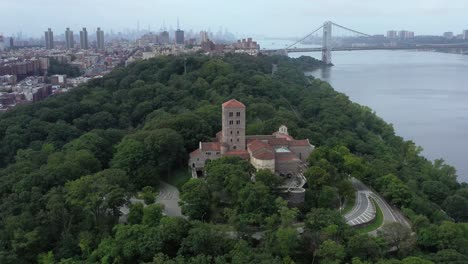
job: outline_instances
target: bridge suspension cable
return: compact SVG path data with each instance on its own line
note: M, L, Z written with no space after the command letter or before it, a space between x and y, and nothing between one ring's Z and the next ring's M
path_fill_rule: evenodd
M312 32L294 43L290 45L285 48L287 50L302 42L320 30L323 29L324 26L323 25L321 26ZM333 22L332 21L332 25L333 25L340 28L354 33L360 35L368 37L372 37L371 35L354 30L344 26L342 26Z
M261 51L265 54L279 54L286 55L290 52L315 52L322 51L322 61L327 64L331 64L331 51L342 50L395 50L400 49L404 50L419 49L449 49L457 48L464 49L468 48L468 43L442 44L418 44L413 41L409 42L401 40L398 40L396 44L391 40L377 37L345 27L330 21L328 21L309 34L283 49L274 49ZM296 48L294 46L311 37L323 28L322 43L321 47L314 46ZM352 37L347 35L350 33L360 36L364 36L370 39L371 43L355 43L361 45L354 45ZM338 33L343 33L347 36L343 36L334 37L331 32ZM319 40L321 38L319 37L313 39L313 41ZM335 27L336 31L331 29ZM362 41L361 39L356 41ZM318 44L313 42L311 43Z
M311 33L301 39L290 45L285 48L287 50L308 38L323 28L323 25L321 26Z
M372 37L372 36L358 31L351 29L337 24L333 22L332 23L333 25L337 27L342 28L342 29L350 31L354 33L368 37Z

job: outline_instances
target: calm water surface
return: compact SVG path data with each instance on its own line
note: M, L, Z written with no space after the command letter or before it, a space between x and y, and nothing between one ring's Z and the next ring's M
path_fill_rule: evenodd
M370 107L382 118L393 125L398 135L413 141L424 149L423 155L432 160L442 157L447 163L456 167L459 181L468 181L468 56L464 55L411 51L353 51L351 52L334 52L332 60L335 66L327 70L320 70L310 73L316 77L328 81L336 90L344 93L349 96L351 100ZM322 54L316 53L290 55L294 56L307 55L319 58Z

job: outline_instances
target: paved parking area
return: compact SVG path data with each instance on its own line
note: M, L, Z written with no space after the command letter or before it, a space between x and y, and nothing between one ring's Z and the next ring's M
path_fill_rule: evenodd
M164 182L161 182L161 184L158 197L157 196L156 203L158 203L164 205L164 212L167 216L171 216L182 217L181 209L179 205L180 198L178 189L176 187Z
M176 187L164 182L161 182L158 196L156 198L156 203L164 205L163 213L168 216L183 217L179 203L180 199L179 196L179 192ZM119 209L122 214L119 220L121 222L126 222L130 209L126 204ZM135 198L134 196L129 199L130 204L141 203L145 205L143 200Z

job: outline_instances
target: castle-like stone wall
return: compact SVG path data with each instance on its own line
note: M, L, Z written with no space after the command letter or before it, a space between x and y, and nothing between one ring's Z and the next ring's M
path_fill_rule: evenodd
M289 205L293 206L297 206L301 204L305 201L305 189L301 188L292 188L288 190L288 192L287 199L289 203Z
M307 162L307 160L308 158L315 148L314 147L306 146L290 146L289 149L303 162Z
M267 169L274 173L275 171L275 160L264 160L256 159L256 158L252 156L250 159L251 164L258 170L263 169Z
M245 129L246 125L245 106L239 102L234 100L230 100L222 105L222 134L221 141L223 145L227 146L227 151L245 150L246 146ZM223 148L223 154L225 151Z

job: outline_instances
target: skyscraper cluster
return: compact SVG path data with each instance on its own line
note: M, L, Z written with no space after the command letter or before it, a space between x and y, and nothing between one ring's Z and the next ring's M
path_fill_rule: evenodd
M463 40L468 40L468 30L464 30L460 33L462 34L455 34L455 33L451 31L449 32L445 32L443 33L443 37L450 40L454 39Z
M246 39L238 40L235 44L234 42L234 47L237 49L259 49L260 47L257 42L252 40L252 38L248 38Z
M97 36L97 48L100 50L104 50L104 32L98 27L96 34Z
M1 34L0 37L0 51L3 51L5 46L4 43L4 38Z
M54 38L53 33L51 29L52 28L48 28L48 31L45 32L45 43L46 49L53 49L54 47Z
M163 31L159 34L159 42L163 44L168 44L170 41L170 36L168 31L165 30Z
M454 37L454 33L452 32L444 32L443 34L444 38L449 39L453 39Z
M414 32L405 30L398 31L394 30L389 30L391 31L387 31L387 38L390 39L398 39L402 40L409 39L413 39L415 35Z
M65 45L66 49L71 49L75 48L74 33L70 28L66 28L65 35ZM96 32L96 45L97 49L101 50L105 50L104 31L100 29L102 28L98 28ZM85 50L89 49L88 33L86 28L83 28L80 32L80 48ZM48 31L45 32L45 45L46 49L54 49L54 35L52 30L48 27Z
M74 47L74 40L73 31L72 31L68 28L67 28L65 33L66 43L66 48L69 49L73 49Z
M200 41L201 43L208 42L209 38L208 33L207 31L201 31L200 34Z
M387 38L390 39L396 39L398 35L398 32L395 30L389 30L391 31L387 31Z
M175 40L176 44L181 45L182 45L186 42L185 41L184 31L180 29L179 21L177 21L177 30L175 32Z
M398 37L401 39L414 39L415 33L411 31L401 30L400 32L399 30Z
M81 30L80 33L80 45L81 49L87 50L89 48L88 39L88 34L86 28L83 28L82 32Z

